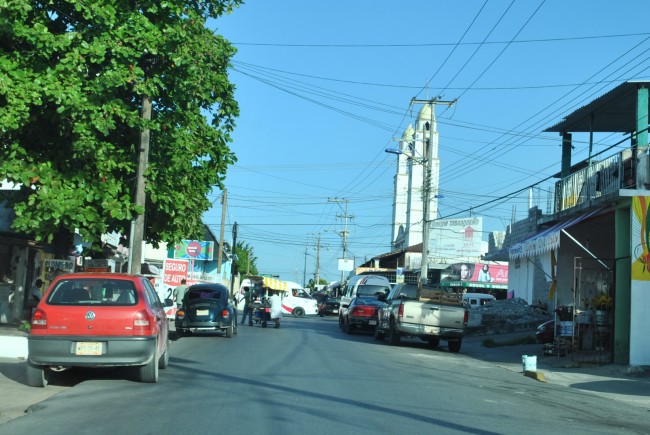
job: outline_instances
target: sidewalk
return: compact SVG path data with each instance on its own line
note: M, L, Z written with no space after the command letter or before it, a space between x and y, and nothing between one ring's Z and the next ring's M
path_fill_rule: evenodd
M524 376L522 356L537 356L537 371L531 377L530 382L544 382L576 389L644 408L650 410L650 371L612 364L602 365L575 363L571 354L563 357L543 355L543 346L538 344L522 344L507 346L485 347L482 343L488 338L498 344L509 342L514 339L535 334L533 330L508 334L471 335L464 338L460 355L492 363L504 369ZM27 333L16 330L18 326L0 325L0 404L0 425L25 414L28 408L69 387L60 385L49 385L45 388L34 388L26 385L25 370L27 351Z
M570 353L565 356L549 355L543 355L543 346L539 344L522 344L507 346L486 347L482 345L485 339L490 339L496 343L507 343L517 338L528 336L534 336L534 331L524 331L514 333L490 335L474 335L465 337L461 354L465 354L474 358L494 363L503 369L519 373L524 376L522 356L537 356L537 369L536 376L531 375L532 378L544 382L576 389L602 396L610 399L624 402L650 410L650 367L640 368L614 364L597 364L578 361L578 355Z

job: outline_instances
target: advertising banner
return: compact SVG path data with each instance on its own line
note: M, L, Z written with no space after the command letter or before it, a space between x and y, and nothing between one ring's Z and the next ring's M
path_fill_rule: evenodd
M454 275L458 276L460 281L477 283L506 284L508 283L508 265L481 263L459 263L452 266Z
M189 261L187 260L166 259L164 266L164 272L163 281L164 285L174 287L181 285L181 279L188 279L189 265Z
M429 261L436 262L441 259L479 258L481 254L482 230L482 217L470 217L472 218L450 219L437 219L431 222L429 248Z
M176 244L174 250L174 259L180 259L204 260L213 261L214 242L210 241L182 240L180 244Z
M631 248L632 254L632 280L641 281L650 281L650 214L647 212L650 205L650 197L644 197L634 196L632 204L633 211L631 216L632 222L631 234L632 244Z

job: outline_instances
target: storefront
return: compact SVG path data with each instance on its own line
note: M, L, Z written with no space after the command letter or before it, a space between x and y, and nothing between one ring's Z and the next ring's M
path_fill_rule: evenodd
M550 312L555 312L555 343L552 352L574 352L575 359L587 362L611 362L613 355L613 338L614 314L613 310L615 270L614 252L615 228L613 210L601 208L561 221L510 248L510 274L509 291L516 297L523 297L529 304L546 303Z

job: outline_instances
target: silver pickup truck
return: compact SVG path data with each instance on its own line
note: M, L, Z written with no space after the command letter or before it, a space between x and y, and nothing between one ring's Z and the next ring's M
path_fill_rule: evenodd
M380 310L375 336L376 340L382 340L387 336L389 345L399 345L401 337L417 337L429 343L430 347L437 347L441 339L447 340L449 352L459 352L460 350L468 319L468 312L467 307L463 302L461 293L457 293L449 289L426 287L419 289L416 284L398 284L391 291L385 301L387 305Z

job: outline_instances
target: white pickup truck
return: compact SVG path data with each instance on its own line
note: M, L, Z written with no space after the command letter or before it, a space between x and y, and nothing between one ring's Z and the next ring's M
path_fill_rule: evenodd
M431 347L437 347L441 339L447 340L449 352L459 352L461 347L468 319L468 311L467 306L462 299L462 293L457 293L449 289L426 287L419 289L416 284L398 284L391 291L385 301L387 305L380 309L377 327L375 331L376 340L382 340L387 336L389 345L398 345L402 337L417 337L428 342Z

